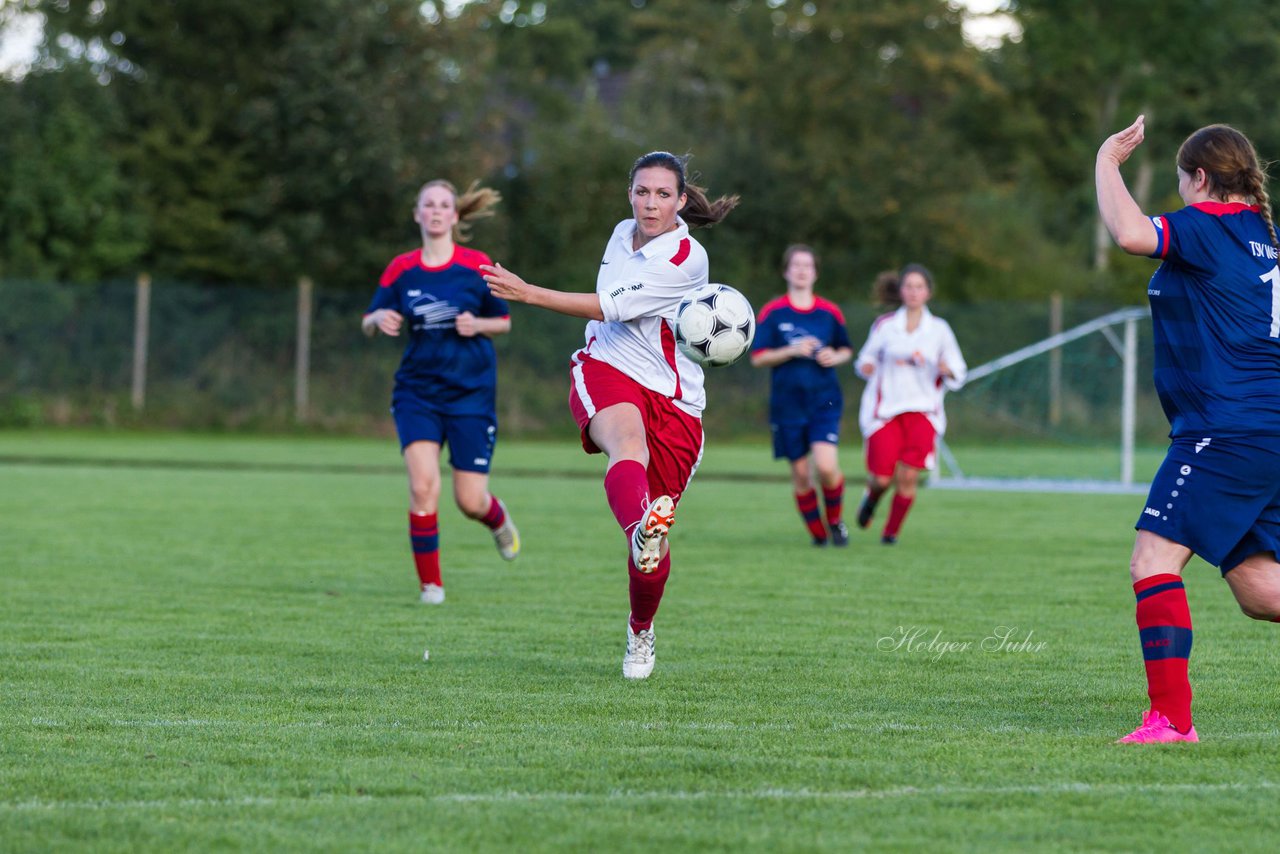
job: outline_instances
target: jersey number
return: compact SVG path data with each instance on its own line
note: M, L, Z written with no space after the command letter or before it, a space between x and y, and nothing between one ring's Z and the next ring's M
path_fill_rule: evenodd
M1271 283L1271 309L1270 338L1280 338L1280 266L1275 266L1267 273L1260 276L1263 281Z

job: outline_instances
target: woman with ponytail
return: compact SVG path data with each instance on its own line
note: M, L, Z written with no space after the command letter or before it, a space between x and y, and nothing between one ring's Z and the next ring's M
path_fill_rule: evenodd
M513 561L520 549L519 535L503 503L488 491L488 474L497 436L496 401L496 356L491 337L509 332L511 326L507 304L491 295L478 270L489 256L456 243L468 238L468 220L489 216L501 195L474 182L462 195L446 180L432 180L419 189L413 215L421 233L422 247L394 258L387 267L361 324L364 334L397 337L407 331L404 353L396 376L391 406L409 478L410 496L409 533L423 604L442 604L445 596L440 564L438 510L441 488L440 456L443 444L449 445L454 497L461 512L489 528L501 557Z
M1130 567L1150 704L1139 727L1118 741L1137 744L1199 741L1192 719L1188 668L1193 629L1181 573L1194 553L1219 568L1245 615L1262 621L1280 620L1280 310L1280 253L1264 172L1252 143L1238 129L1214 124L1193 132L1181 145L1176 160L1179 194L1186 207L1160 216L1145 216L1128 190L1119 169L1144 138L1144 116L1107 139L1097 153L1095 176L1100 216L1119 247L1128 253L1162 260L1147 286L1153 324L1155 386L1171 427L1171 444L1139 516Z
M604 484L607 501L627 541L630 606L622 676L629 679L647 679L655 664L653 621L672 565L666 538L677 506L701 459L703 444L701 416L705 403L702 368L684 355L676 345L674 330L677 307L685 293L709 281L707 253L689 233L691 228L719 223L737 203L737 196L708 200L703 190L686 179L686 158L659 150L639 157L631 167L627 193L633 216L618 223L605 246L594 293L563 291L533 285L499 264L481 268L494 296L586 319L585 346L572 355L570 403L586 453L605 453L609 459Z

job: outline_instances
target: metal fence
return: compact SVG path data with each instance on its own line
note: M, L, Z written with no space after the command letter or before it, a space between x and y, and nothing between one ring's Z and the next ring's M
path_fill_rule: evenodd
M8 308L0 320L0 427L87 425L205 430L236 429L387 434L393 429L386 409L402 343L385 337L365 338L358 326L371 294L315 287L305 280L286 287L203 285L139 277L135 280L81 284L0 279L0 300ZM947 399L956 439L1026 437L1059 441L1108 441L1118 435L1122 381L1119 356L1096 335L996 374ZM514 305L512 334L499 338L499 421L507 437L574 435L566 404L568 357L582 343L582 321ZM1048 298L1036 303L937 304L934 311L950 320L970 365L978 365L1117 308L1105 303L1055 303ZM768 373L742 363L709 372L706 429L713 434L759 438L767 436ZM1150 390L1149 321L1139 332L1138 441L1158 441L1167 429ZM842 305L856 349L879 310L867 303ZM841 373L846 395L846 436L856 441L856 407L863 384L845 367Z

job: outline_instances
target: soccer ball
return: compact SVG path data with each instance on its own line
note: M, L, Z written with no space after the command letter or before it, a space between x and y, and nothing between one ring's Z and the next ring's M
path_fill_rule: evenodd
M695 363L708 367L726 366L739 360L749 349L753 340L755 328L754 310L748 300L737 290L727 285L711 283L699 286L687 294L680 302L675 322L676 342L682 352Z

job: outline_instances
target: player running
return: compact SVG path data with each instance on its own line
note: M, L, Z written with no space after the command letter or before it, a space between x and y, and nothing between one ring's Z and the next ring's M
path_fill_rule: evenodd
M1176 157L1178 192L1187 207L1159 216L1145 216L1125 186L1120 167L1145 137L1143 115L1129 127L1107 138L1096 155L1096 188L1101 217L1117 245L1127 253L1163 259L1147 287L1153 322L1155 386L1170 425L1171 446L1153 481L1141 515L1130 564L1150 705L1138 729L1118 740L1123 743L1195 742L1188 667L1193 630L1181 574L1193 553L1219 568L1245 615L1266 622L1280 619L1280 314L1280 252L1264 172L1252 143L1239 131L1221 124L1198 129L1183 142Z
M820 263L812 247L793 243L783 254L783 274L788 292L763 306L759 314L751 358L752 366L770 368L770 420L774 458L790 461L794 498L815 546L825 546L829 540L835 547L848 545L848 528L842 520L844 477L838 462L838 446L844 398L835 368L850 361L853 353L843 313L835 303L817 296L814 291ZM825 522L819 512L815 476L824 496Z
M395 380L391 406L409 478L410 494L409 532L423 604L442 604L445 598L439 555L438 507L441 490L440 454L442 445L449 444L455 502L464 514L487 525L504 560L514 560L520 549L519 535L502 501L488 491L488 474L497 436L496 399L496 356L491 337L509 332L511 325L507 304L490 294L477 269L490 259L483 253L454 243L467 238L466 221L493 213L489 209L501 199L496 191L474 185L461 196L449 181L432 180L420 188L413 215L421 231L422 248L398 256L388 265L362 322L363 333L397 336L407 327L407 342Z
M481 267L494 296L586 319L585 346L572 355L570 403L586 453L606 453L609 461L604 483L607 501L627 540L630 605L623 676L630 679L647 679L655 663L653 621L671 568L667 537L679 501L695 472L704 449L701 413L705 404L702 369L677 349L674 332L675 312L684 293L709 281L705 249L689 235L689 228L719 223L737 203L737 196L708 201L702 189L686 181L685 159L660 150L639 157L631 168L628 194L634 217L618 223L605 247L594 293L565 292L532 285L500 264Z
M856 370L868 382L861 399L859 421L865 444L868 484L857 513L857 524L864 529L869 526L879 501L892 485L894 493L888 518L882 532L881 543L896 544L903 523L915 499L921 471L934 467L936 439L945 433L946 419L943 402L946 391L961 389L968 370L951 327L945 320L932 314L926 306L934 291L932 274L920 264L908 264L898 275L882 274L877 281L883 301L901 303L895 311L878 317L856 359Z

